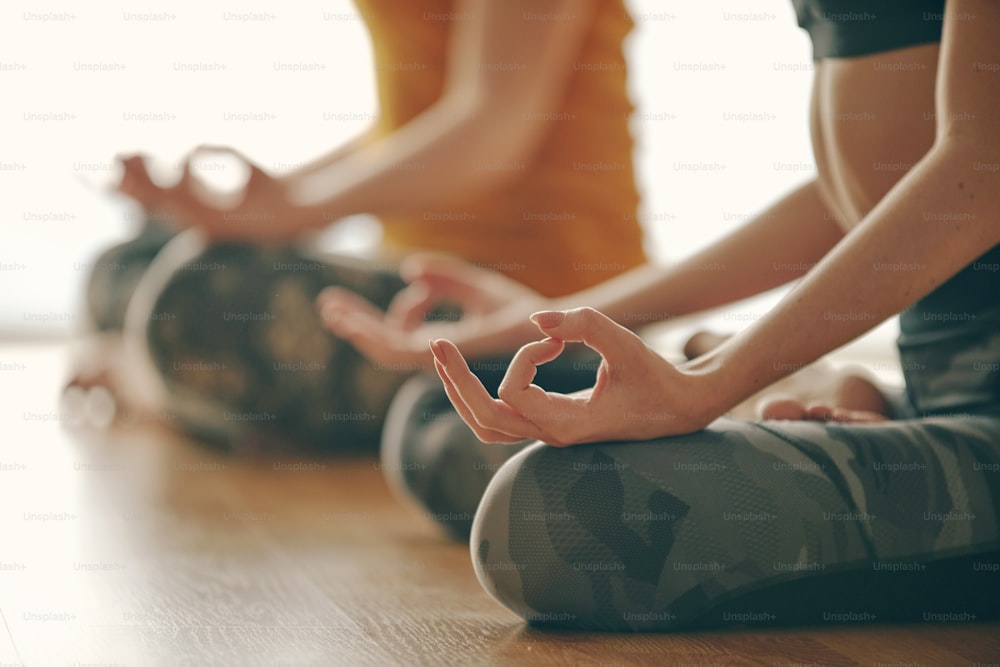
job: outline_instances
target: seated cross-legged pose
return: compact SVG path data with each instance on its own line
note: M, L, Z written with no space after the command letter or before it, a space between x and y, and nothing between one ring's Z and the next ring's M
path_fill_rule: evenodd
M1000 612L1000 169L1000 4L990 1L839 3L832 9L820 0L798 0L799 23L812 35L816 64L811 126L819 176L728 237L675 267L645 267L566 298L552 299L530 318L535 338L516 353L494 399L480 384L463 357L531 337L524 325L486 314L430 344L433 363L457 415L449 418L434 395L407 384L392 408L382 447L400 470L433 468L444 422L465 421L468 449L472 432L483 442L514 445L481 455L477 465L493 474L470 527L473 564L486 590L530 623L585 629L666 630L740 624L890 620L964 621ZM880 394L861 382L840 393L844 404L816 411L789 399L775 410L793 420L736 420L724 415L735 405L898 313L905 393ZM783 300L763 318L695 360L672 366L623 325L711 308L771 288L791 278L777 266L810 267ZM375 358L417 358L430 330L405 330L381 319L373 308L336 292L321 304L337 318L329 324ZM571 394L548 392L532 383L537 367L557 359L567 345L583 343L602 356L594 387ZM396 475L418 497L430 471ZM710 262L728 267L710 282L698 267ZM429 506L442 498L437 490L420 498Z
M476 0L435 0L413 3L356 0L372 36L380 111L374 127L349 145L279 178L247 162L251 178L235 204L196 179L190 159L178 184L164 188L150 179L143 156L126 158L120 191L138 201L153 219L139 238L109 250L95 265L88 292L89 309L97 331L123 334L127 371L152 364L152 408L186 430L231 447L267 446L294 442L327 451L377 444L387 404L415 365L371 363L323 327L313 303L320 290L332 284L351 289L395 313L409 300L389 305L404 283L397 268L401 257L420 250L443 253L512 277L524 294L565 295L645 263L627 120L633 107L628 97L622 44L633 23L620 0L566 0L483 2ZM384 230L381 255L373 261L311 253L292 241L357 212L377 216ZM596 364L575 371L567 360L552 389L574 390L592 384ZM409 279L433 275L441 258L412 259L405 268ZM455 293L452 308L431 314L443 321L456 316L454 304L477 308ZM500 382L500 361L482 366L484 382ZM103 379L97 371L78 380L83 384ZM135 394L134 385L122 389L125 398ZM176 232L189 225L204 233Z

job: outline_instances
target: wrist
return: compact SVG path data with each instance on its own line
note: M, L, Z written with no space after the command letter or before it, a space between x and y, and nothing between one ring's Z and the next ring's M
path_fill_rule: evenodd
M692 395L697 396L696 419L706 425L739 404L741 399L737 398L739 382L735 376L733 365L726 362L723 356L709 353L678 367L690 380Z
M334 195L323 197L317 197L315 191L315 184L309 183L309 175L286 174L278 179L286 209L293 212L295 226L304 231L314 231L323 229L337 220L359 212L350 210L339 204L340 199Z

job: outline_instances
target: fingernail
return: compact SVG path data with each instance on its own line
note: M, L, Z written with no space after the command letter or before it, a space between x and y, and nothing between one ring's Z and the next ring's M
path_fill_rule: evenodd
M541 311L535 313L530 316L531 321L542 328L552 328L561 324L565 318L565 312L561 311Z
M445 354L443 349L440 345L440 339L436 340L429 340L429 346L436 360L442 363L446 362Z

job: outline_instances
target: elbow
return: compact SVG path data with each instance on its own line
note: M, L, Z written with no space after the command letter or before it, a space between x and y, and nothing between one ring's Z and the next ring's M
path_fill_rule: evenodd
M939 134L934 147L927 157L930 178L942 202L950 199L959 210L968 230L976 229L987 239L986 248L1000 243L1000 222L995 214L1000 206L1000 127L987 131L983 126L971 126L956 120L949 123Z
M972 112L948 113L939 121L935 148L950 154L969 155L986 162L1000 162L1000 114L993 117L983 118Z

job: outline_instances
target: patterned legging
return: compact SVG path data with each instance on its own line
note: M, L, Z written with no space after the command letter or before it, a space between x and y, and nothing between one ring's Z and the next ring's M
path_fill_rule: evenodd
M901 421L875 426L839 426L804 423L760 424L723 418L699 433L651 442L590 445L561 449L535 445L515 456L493 479L478 510L472 532L473 561L481 582L497 599L530 622L600 630L663 630L710 626L889 620L973 620L1000 610L1000 418L982 416Z
M700 432L652 441L582 445L562 449L527 442L510 447L480 444L453 411L436 378L414 377L403 386L390 409L382 445L383 467L390 479L457 537L471 536L472 559L481 583L497 599L530 623L582 629L655 631L741 625L861 622L879 620L967 621L998 614L1000 602L1000 316L994 311L977 314L975 326L962 325L901 347L909 392L891 397L895 420L865 425L744 421L723 417Z
M416 372L414 366L373 364L323 327L315 307L315 298L324 287L335 285L352 289L383 309L404 285L395 266L343 256L314 255L292 247L261 247L248 244L224 244L205 247L195 235L176 233L150 220L137 238L109 249L95 263L87 288L88 313L95 329L107 332L123 331L164 389L163 417L179 429L207 443L242 453L288 451L326 454L377 450L388 406L402 383ZM592 385L596 365L548 373L558 379L549 388L568 392ZM478 376L495 391L506 369L507 360L480 360L473 365ZM433 314L436 319L461 316L457 308L444 305Z
M905 369L920 369L921 377L907 377L910 395L896 400L898 421L874 425L825 425L801 422L755 423L722 418L699 433L656 441L587 445L561 449L529 443L511 447L481 445L454 413L435 378L371 364L321 327L312 302L327 284L345 285L384 307L402 284L394 269L354 260L314 258L292 250L221 244L204 250L151 224L139 239L112 249L98 261L88 289L91 317L100 330L122 329L139 340L167 391L174 420L187 431L231 448L306 446L326 452L372 446L382 432L383 466L389 476L457 536L470 535L475 568L486 590L530 623L603 630L667 630L693 627L902 619L961 621L996 614L1000 597L1000 401L996 382L1000 348L1000 318L980 317L974 334L906 349ZM541 368L536 382L550 391L570 391L592 384L597 361L589 351L576 350ZM507 361L480 361L472 367L490 389L497 387ZM927 415L927 405L948 407Z

